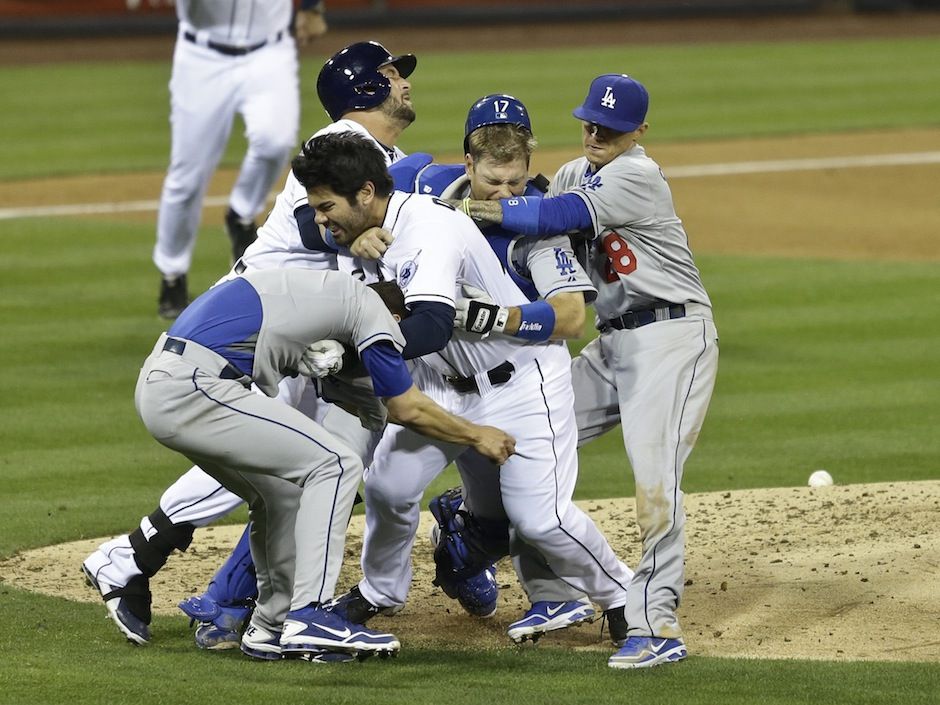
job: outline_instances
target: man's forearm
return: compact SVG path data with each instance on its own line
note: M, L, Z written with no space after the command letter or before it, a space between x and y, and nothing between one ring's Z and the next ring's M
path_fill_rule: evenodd
M461 445L473 446L478 441L477 426L446 411L413 386L407 392L386 401L390 420L418 433L438 440Z

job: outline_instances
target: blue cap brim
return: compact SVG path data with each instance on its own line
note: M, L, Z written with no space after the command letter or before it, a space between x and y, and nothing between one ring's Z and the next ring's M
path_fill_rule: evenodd
M604 113L585 108L583 105L573 110L573 116L581 120L592 123L620 132L633 132L641 126L643 122L637 123L627 121L617 120L609 113Z

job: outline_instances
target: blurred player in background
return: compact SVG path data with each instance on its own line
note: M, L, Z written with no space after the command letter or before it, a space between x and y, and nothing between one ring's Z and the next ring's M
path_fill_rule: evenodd
M290 31L292 0L175 0L179 23L170 84L171 156L161 195L153 260L162 277L158 305L160 317L175 319L189 302L187 281L206 189L228 143L236 113L243 117L248 147L230 196L225 222L235 261L255 238L254 218L262 211L270 189L281 174L296 143L300 114L297 49ZM297 13L296 32L301 44L326 31L322 4L302 3Z

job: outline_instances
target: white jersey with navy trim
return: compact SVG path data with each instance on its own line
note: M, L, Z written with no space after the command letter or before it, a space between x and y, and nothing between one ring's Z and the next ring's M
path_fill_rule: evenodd
M291 21L291 3L266 0L175 0L177 15L184 30L204 34L207 40L230 46L252 46L275 37L278 32L287 32Z
M572 192L581 197L591 214L594 237L590 254L591 276L599 291L595 307L600 320L614 318L629 310L645 309L656 305L694 303L710 306L710 301L693 260L684 228L675 211L670 189L660 168L638 144L594 173L583 156L560 167L552 182L550 195Z
M314 269L336 269L336 257L333 253L310 249L303 241L296 217L297 209L308 204L306 189L299 182L291 170L287 177L284 189L276 197L275 204L265 223L258 229L256 241L247 249L242 259L247 266L260 268L277 267L300 267ZM310 139L327 134L350 131L365 137L376 145L386 157L387 164L391 164L406 156L398 147L389 148L378 142L360 123L346 119L341 119L317 131Z
M380 260L371 262L345 255L339 257L340 269L362 276L367 281L396 280L404 293L406 306L421 302L441 303L454 307L456 298L462 296L459 281L484 290L502 306L523 305L529 301L504 270L499 260L471 219L433 196L392 192L383 226L393 234L395 240ZM455 331L451 340L442 351L424 356L421 360L444 375L474 376L515 358L533 345L527 341L506 337L480 339L478 335Z

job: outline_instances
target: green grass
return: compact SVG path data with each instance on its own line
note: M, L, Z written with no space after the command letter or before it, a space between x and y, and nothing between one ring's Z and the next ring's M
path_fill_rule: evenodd
M718 384L699 444L686 467L686 491L801 485L816 467L828 468L840 483L936 479L940 444L940 281L935 263L806 261L699 254L697 260L715 305L721 344ZM183 618L161 618L155 645L142 651L125 645L102 617L102 606L33 595L0 583L0 703L204 702L233 700L381 703L493 702L636 703L933 703L940 688L939 664L850 663L722 660L697 656L680 665L645 673L617 673L605 668L603 654L552 649L483 651L406 649L398 660L329 668L248 663L237 655L197 652ZM157 279L150 263L153 224L112 219L26 219L0 222L0 476L0 556L47 544L128 530L189 463L152 441L137 418L132 399L137 369L164 325L154 316ZM414 90L420 118L401 142L406 151L452 152L460 142L464 111L474 98L493 91L513 92L529 104L542 146L572 146L578 141L570 114L594 74L627 70L645 81L653 93L651 141L932 125L940 123L940 75L935 38L839 42L621 47L501 53L422 54ZM0 179L165 168L168 152L168 62L2 68L0 130L4 135ZM583 450L579 498L632 495L632 481L616 430ZM225 270L227 246L220 227L209 224L201 233L190 281L194 292L209 286ZM319 61L309 57L304 64L304 134L324 124L311 87ZM235 165L243 147L236 135L224 163ZM455 483L452 471L439 478L430 492Z
M406 648L397 659L327 666L285 662L274 664L248 662L237 652L210 653L193 649L191 633L184 618L160 618L160 630L151 648L139 649L120 642L102 617L103 607L32 595L0 585L5 631L18 637L0 639L0 701L7 705L33 705L38 702L89 705L112 702L184 705L234 700L250 703L293 702L406 705L441 702L480 705L506 702L584 704L611 703L760 705L846 705L931 705L940 682L938 665L736 660L698 657L675 666L632 673L611 670L597 651L573 652L546 648L530 649L466 650L457 645L451 650Z
M936 40L928 38L841 41L634 46L598 46L514 52L510 62L504 52L423 53L411 83L419 118L399 142L405 152L428 151L434 154L454 154L460 147L466 110L475 99L489 92L513 93L528 105L536 134L544 148L577 145L578 133L570 111L583 99L589 82L600 73L627 72L642 80L651 91L649 142L913 126L940 124L940 62L936 62ZM0 93L6 102L0 116L0 131L5 139L0 180L82 173L165 169L169 154L168 89L170 66L168 61L5 67L0 72ZM323 57L308 56L302 63L302 138L310 135L327 120L313 89ZM236 128L222 164L236 166L245 148L240 128Z

